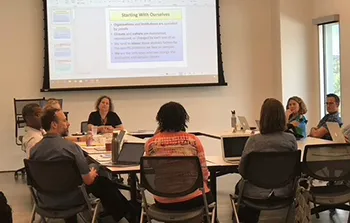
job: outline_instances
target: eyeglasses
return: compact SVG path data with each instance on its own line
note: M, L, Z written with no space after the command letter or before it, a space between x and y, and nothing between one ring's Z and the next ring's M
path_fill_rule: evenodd
M331 105L335 104L335 102L325 102L325 105Z

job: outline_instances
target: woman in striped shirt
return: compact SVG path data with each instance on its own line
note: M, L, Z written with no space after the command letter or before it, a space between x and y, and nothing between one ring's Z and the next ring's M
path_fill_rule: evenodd
M156 119L158 123L158 128L155 135L147 141L145 148L146 156L198 156L202 167L203 177L205 181L204 187L208 202L209 203L213 202L213 199L207 184L209 173L206 163L205 155L203 147L199 139L193 134L186 133L187 123L189 121L189 117L185 109L181 104L174 102L170 102L163 105L158 112ZM159 208L171 210L187 210L191 208L198 207L203 205L203 199L201 191L198 190L184 197L173 198L155 197L156 204Z

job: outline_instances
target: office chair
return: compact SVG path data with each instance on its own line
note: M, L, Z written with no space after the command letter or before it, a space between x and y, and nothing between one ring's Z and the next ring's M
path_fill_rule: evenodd
M310 192L314 206L311 210L311 214L315 214L317 218L319 213L328 210L342 209L343 210L350 211L350 206L346 204L350 201L350 188L349 184L350 180L350 144L336 143L338 144L308 145L305 146L303 157L303 173L311 177L310 184ZM326 186L313 186L313 180L328 181Z
M216 218L216 205L214 201L211 205L209 205L206 198L201 165L197 156L173 156L167 157L156 156L152 157L141 157L141 181L139 185L140 187L142 198L142 207L141 222L144 222L145 218L150 223L152 219L164 222L184 222L204 216L205 221L206 223L215 222ZM203 206L184 211L173 211L161 209L154 204L150 205L147 201L145 193L147 189L151 194L162 197L172 198L185 196L199 190L202 192L204 206Z
M300 160L301 158L301 150L296 151L286 152L253 152L248 154L245 167L244 165L244 176L241 177L243 181L240 185L238 194L230 194L230 199L234 214L234 220L238 223L240 222L238 215L239 210L242 205L253 208L257 210L275 210L289 207L285 218L285 222L288 222L289 217L291 210L294 206L296 196L296 192L298 180L301 174ZM271 190L271 195L266 199L252 199L245 196L244 192L246 183L252 184L258 187ZM280 188L287 187L287 185L291 187L290 193L285 196L285 198L279 198L274 195L273 190Z
M79 171L74 160L39 161L24 159L24 162L27 174L27 183L29 187L35 203L33 209L30 222L33 222L35 217L35 213L38 213L41 217L43 222L46 222L46 218L61 219L70 217L78 214L85 222L85 220L81 215L82 212L87 210L92 223L97 222L98 214L100 207L100 199L94 198L90 198L87 193ZM77 206L73 206L66 209L54 209L45 207L39 198L40 194L47 196L56 196L64 195L75 190L80 190L85 202L82 204Z
M82 134L86 134L88 131L88 122L86 121L82 121L80 127L80 131Z

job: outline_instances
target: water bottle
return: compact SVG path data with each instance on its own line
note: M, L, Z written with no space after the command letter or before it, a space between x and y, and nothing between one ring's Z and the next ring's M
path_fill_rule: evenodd
M115 164L116 164L117 160L118 160L119 152L119 146L120 146L117 139L118 135L118 132L113 132L112 141L112 163Z
M231 122L232 132L236 132L237 130L237 120L235 112L235 110L234 110L232 111L231 112Z

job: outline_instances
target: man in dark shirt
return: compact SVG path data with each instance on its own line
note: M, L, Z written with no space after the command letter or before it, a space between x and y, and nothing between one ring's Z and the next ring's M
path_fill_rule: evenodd
M86 185L87 192L91 193L100 198L105 210L113 216L114 220L118 222L122 217L131 216L132 208L126 198L121 194L116 185L106 178L99 176L95 168L90 169L87 163L81 148L76 144L61 137L68 135L69 124L63 111L58 109L50 109L45 111L41 119L43 128L47 131L47 133L42 140L31 149L30 155L30 159L43 161L48 160L70 159L74 160L81 174L83 181ZM64 209L85 203L81 190L78 188L65 196L45 196L45 194L37 194L41 202L44 207L56 209ZM66 223L77 222L76 216L72 216L71 218L65 219Z
M328 94L327 97L327 103L326 101L328 115L327 113L320 121L316 127L311 128L310 132L310 136L313 137L325 139L330 140L332 140L326 123L329 122L337 122L341 128L343 123L341 117L340 119L339 112L340 98L335 94Z

